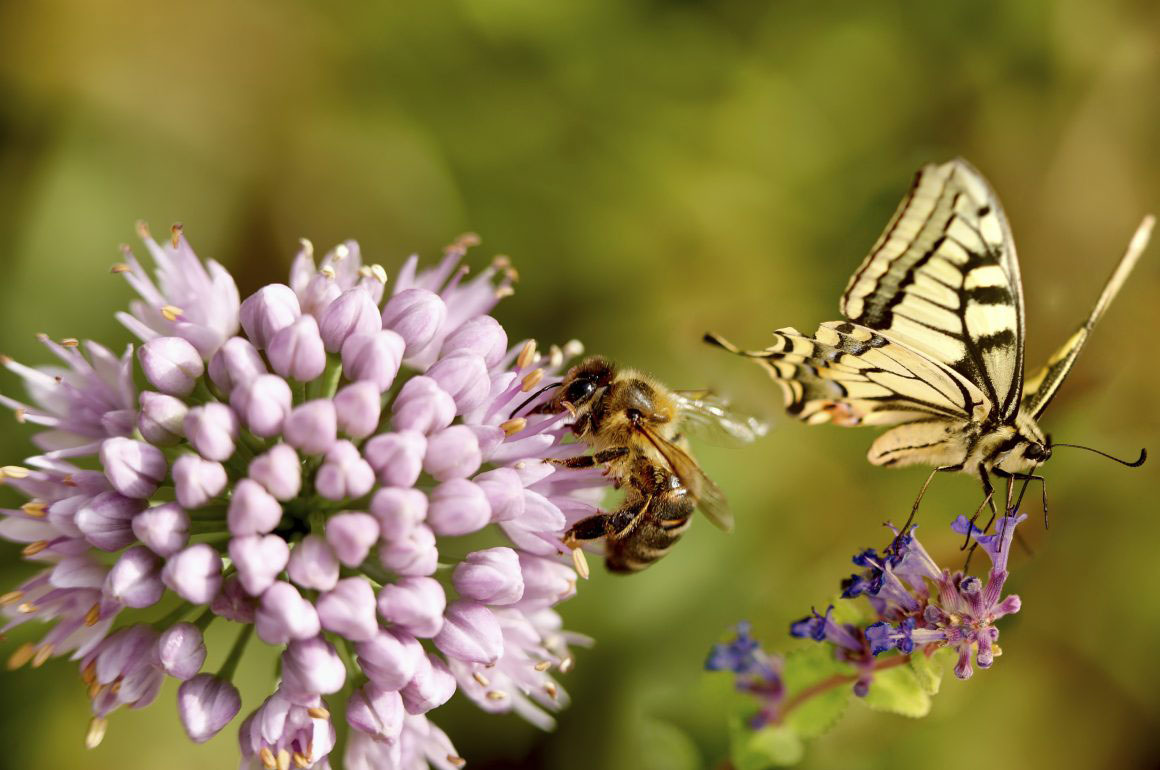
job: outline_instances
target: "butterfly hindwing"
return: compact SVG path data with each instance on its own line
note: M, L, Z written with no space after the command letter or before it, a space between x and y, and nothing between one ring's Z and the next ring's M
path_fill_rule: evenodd
M839 307L849 320L892 336L955 371L977 386L998 410L998 417L1006 422L1018 409L1022 384L1023 350L1023 304L1018 262L1007 222L997 198L980 174L963 160L924 167L877 243L850 280Z
M775 344L761 351L742 351L719 337L707 336L708 341L751 358L765 369L783 390L787 412L810 424L829 422L841 425L889 425L927 418L965 422L980 410L989 412L990 404L979 389L955 371L887 335L849 322L823 323L811 338L790 327L774 332Z

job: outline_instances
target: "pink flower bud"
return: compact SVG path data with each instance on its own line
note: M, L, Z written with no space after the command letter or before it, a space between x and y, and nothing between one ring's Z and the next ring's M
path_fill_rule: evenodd
M161 560L148 549L142 546L136 546L123 552L106 576L104 591L106 595L127 607L139 609L152 606L162 597L165 587L160 578Z
M436 381L440 388L452 396L459 413L470 412L484 403L490 393L491 382L487 367L482 356L469 351L459 351L439 360L427 370L427 376Z
M272 586L278 575L287 565L289 557L289 547L283 538L275 535L249 535L230 539L228 549L229 555L237 571L238 577L245 591L253 596L259 596Z
M145 391L140 394L140 413L137 420L137 425L143 437L150 443L157 446L174 446L182 440L184 431L183 424L189 408L186 404L177 398L150 391Z
M576 574L570 567L555 560L519 552L518 556L525 588L519 606L533 610L551 606L575 594L576 584Z
M107 551L116 551L133 543L135 538L131 528L132 518L145 509L145 501L124 496L115 492L105 492L95 496L77 511L75 518L75 524L87 541L97 548Z
M246 386L235 389L231 396L231 407L241 415L244 422L254 434L264 438L276 436L281 430L283 423L291 408L292 394L289 385L280 377L268 374L259 376Z
M404 713L402 698L398 692L384 689L371 682L365 685L354 692L348 701L346 718L351 726L381 741L394 743L402 733Z
M374 332L355 334L346 339L342 347L342 361L344 374L350 381L368 381L374 383L381 393L389 389L398 372L402 361L404 346L402 338L393 331L382 329Z
M225 469L220 463L204 459L198 455L186 454L178 458L173 464L172 471L177 502L186 509L200 508L223 491L228 481L228 476Z
M357 512L341 512L331 517L326 523L326 538L340 562L350 567L358 566L365 560L371 548L379 539L379 529L375 518L367 513Z
M190 521L187 512L175 503L166 503L143 511L133 517L131 526L133 535L157 555L167 558L184 548L188 541Z
M205 371L205 365L198 350L189 342L179 337L156 337L139 348L138 355L145 377L158 391L173 396L185 397L193 392L198 380Z
M402 631L381 629L370 639L355 645L360 667L377 686L387 690L399 690L411 680L419 664L419 659L425 657L424 649L414 636Z
M379 545L379 560L384 567L401 575L414 576L425 576L433 574L437 570L439 556L434 533L424 523L413 528L404 536Z
M221 590L211 603L211 609L214 614L232 621L245 624L254 623L257 603L254 598L247 594L236 575L232 575L224 580Z
M478 475L472 480L484 491L492 511L492 520L497 521L517 520L523 515L525 508L525 500L524 487L517 472L511 468L504 467L494 469Z
M411 358L425 352L426 348L434 342L447 316L447 307L439 296L425 289L412 288L404 290L393 296L387 302L382 314L382 324L384 329L391 329L402 337L406 345L406 357Z
M320 320L320 332L328 352L335 353L342 349L344 342L353 335L374 333L382 329L381 315L378 306L367 289L361 286L357 286L344 292L322 312Z
M174 625L162 632L157 644L157 655L160 666L168 675L183 681L190 679L200 671L206 657L207 652L202 632L197 626L185 621Z
M351 439L360 440L373 434L377 429L381 414L381 397L377 384L367 381L351 383L339 390L333 400L339 430Z
M217 552L208 544L197 544L188 547L171 557L166 564L162 572L162 578L165 584L182 598L194 604L208 604L219 591L222 581L222 561Z
M107 439L101 444L100 457L105 475L115 490L128 497L137 498L147 498L155 492L168 473L168 466L164 454L157 448L143 442L120 437Z
M373 589L368 581L361 577L351 577L339 581L333 589L320 595L315 605L323 628L355 642L368 640L375 636L379 628L376 613L376 601Z
M524 582L518 555L513 549L506 547L495 547L470 553L454 570L452 580L457 592L465 598L492 605L507 605L520 601L524 592Z
M491 512L486 495L479 486L465 479L452 479L439 484L432 492L426 520L436 534L446 536L464 535L481 529L489 523Z
M287 443L307 454L316 455L324 454L336 442L337 430L337 416L334 403L328 399L320 399L307 402L295 408L290 414L283 427L284 438Z
M254 379L268 371L257 349L247 340L241 337L231 337L215 354L209 364L209 375L212 381L222 393L228 396L234 388L246 385Z
M424 469L438 481L445 481L456 478L465 478L478 470L482 460L479 444L471 428L464 425L453 425L429 436L423 462Z
M301 462L295 450L286 444L277 444L268 451L252 460L248 470L249 478L259 483L277 500L288 501L296 498L301 489Z
M385 487L376 492L370 504L370 511L379 523L380 536L388 542L400 540L406 536L425 519L428 503L426 495L420 490L409 488Z
M271 284L264 287L241 303L240 314L241 324L250 342L259 349L266 348L276 333L294 322L302 314L297 297L289 287L282 284Z
M382 434L370 439L364 447L365 458L374 470L380 483L388 486L410 487L417 481L422 470L424 456L427 450L427 439L423 434L415 431L405 430Z
M440 357L447 357L453 353L461 351L471 352L483 356L486 366L490 369L496 367L503 359L507 352L508 338L503 328L495 318L485 315L481 315L464 322L444 339L440 353Z
M200 674L182 683L178 691L178 706L180 719L189 738L196 743L204 743L214 736L235 717L241 707L241 699L237 690L230 682L210 674Z
M395 624L417 637L431 637L438 633L443 623L443 611L446 606L446 599L442 586L435 580L429 577L405 577L393 584L384 585L380 590L378 598L378 609L384 619Z
M392 409L392 425L397 431L411 430L426 434L439 430L451 424L456 414L455 400L431 378L417 375L406 382L395 399Z
M296 701L306 701L319 695L335 693L342 689L346 678L346 670L334 646L319 636L311 638L290 641L281 657L284 694Z
M503 654L503 635L499 624L492 612L482 604L465 600L457 600L447 607L442 628L433 640L436 647L447 656L470 663L489 665L496 663Z
M283 581L276 581L262 596L254 618L258 637L269 644L280 645L295 639L307 639L317 636L321 629L317 613L313 605L301 596L293 586Z
M405 709L408 714L416 715L423 714L447 702L456 690L456 680L442 659L434 655L426 654L420 658L415 675L401 692Z
M242 479L236 484L231 497L227 513L227 524L232 535L239 536L268 533L273 531L281 521L282 509L279 503L262 485L251 479Z
M316 473L315 486L319 494L330 500L357 499L370 491L375 481L375 474L371 467L361 456L358 450L351 442L343 440L335 443L327 453L323 464Z
M338 560L330 546L323 537L311 534L302 539L293 549L289 557L288 571L290 579L303 588L327 591L333 588L338 580L340 568Z
M304 315L288 326L277 332L270 340L267 347L267 356L274 371L283 377L301 382L309 382L319 377L325 369L327 361L326 353L316 320L311 315Z
M184 425L185 435L193 446L203 458L213 461L223 461L229 459L233 454L238 433L238 422L234 411L224 404L212 402L201 406L190 409L185 419Z

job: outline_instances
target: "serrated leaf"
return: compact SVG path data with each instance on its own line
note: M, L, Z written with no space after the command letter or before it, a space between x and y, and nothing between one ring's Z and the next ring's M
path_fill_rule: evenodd
M929 695L936 695L939 691L943 675L949 662L955 658L955 652L949 648L943 647L936 650L932 655L928 656L918 651L912 656L910 666L915 675L920 687Z
M861 700L873 710L892 713L915 718L926 716L929 712L931 705L930 697L920 684L913 670L908 666L896 666L876 673L867 695Z
M801 760L804 754L804 745L801 739L792 728L784 725L770 726L755 731L750 729L743 718L733 717L730 721L730 759L734 770L764 770L771 767L781 767L794 765Z
M819 685L834 677L851 673L851 667L836 660L831 645L818 645L796 651L786 656L783 677L787 692L786 700L791 703L795 696L805 690ZM785 724L803 739L815 738L827 732L843 714L851 696L851 683L842 682L804 701L786 715Z

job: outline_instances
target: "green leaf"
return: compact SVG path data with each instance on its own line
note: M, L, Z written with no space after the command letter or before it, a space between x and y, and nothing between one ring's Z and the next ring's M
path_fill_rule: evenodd
M804 754L803 742L793 729L785 725L770 726L755 731L749 728L744 719L735 716L730 719L730 757L734 770L764 770L771 767L781 767L794 765L801 760Z
M702 767L704 763L694 742L687 734L671 723L656 719L642 719L638 735L638 744L641 750L634 766L647 770L696 770Z
M835 677L851 674L852 670L850 666L836 660L832 646L819 644L792 652L786 656L783 678L787 689L786 701L791 702L802 691L821 685ZM838 720L844 712L852 693L852 682L839 682L804 701L786 716L785 724L803 739L815 738L827 732Z
M876 673L866 697L861 700L873 710L887 712L916 718L926 716L929 712L931 705L930 697L920 684L915 672L908 666L896 666Z
M955 651L946 647L940 647L930 657L917 650L912 657L910 665L921 688L929 695L935 695L939 692L943 675L949 662L955 658Z

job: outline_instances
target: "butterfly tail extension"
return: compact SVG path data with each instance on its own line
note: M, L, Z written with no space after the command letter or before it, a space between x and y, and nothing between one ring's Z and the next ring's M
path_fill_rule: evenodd
M1044 412L1073 366L1093 329L1122 287L1148 245L1156 218L1150 215L1145 217L1136 230L1123 256L1102 290L1101 294L1089 316L1064 343L1052 355L1044 366L1025 383L1022 410L1037 419Z

